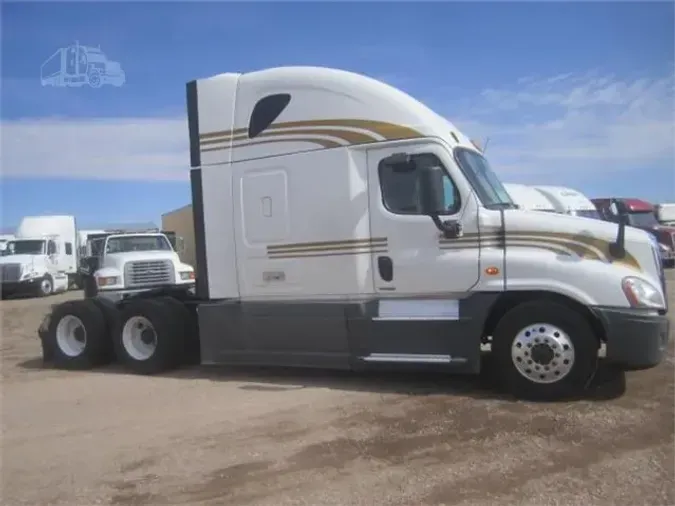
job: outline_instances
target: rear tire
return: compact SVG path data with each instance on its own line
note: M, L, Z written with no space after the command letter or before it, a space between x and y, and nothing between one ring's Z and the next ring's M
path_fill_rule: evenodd
M56 366L67 369L89 369L109 362L110 356L110 342L103 314L95 304L87 300L77 300L66 302L56 306L53 310L44 340L43 355L47 358L51 358Z
M120 329L114 341L116 356L133 372L146 375L159 373L179 366L184 355L185 339L185 328L180 313L176 312L174 306L161 299L137 299L132 301L121 310Z
M498 324L493 336L492 352L495 356L502 382L516 397L530 400L551 401L566 399L581 393L597 369L599 341L585 317L567 306L552 302L528 302L517 306L504 315Z

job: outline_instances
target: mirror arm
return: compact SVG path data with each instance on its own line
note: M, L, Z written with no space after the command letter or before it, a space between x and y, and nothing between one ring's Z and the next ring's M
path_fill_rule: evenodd
M453 222L445 222L440 219L438 214L434 213L429 215L437 229L442 233L444 238L449 239L454 239L460 236L462 234L458 228L457 223Z
M621 259L626 256L625 243L625 219L623 215L619 215L619 221L616 241L609 244L609 252L614 258Z

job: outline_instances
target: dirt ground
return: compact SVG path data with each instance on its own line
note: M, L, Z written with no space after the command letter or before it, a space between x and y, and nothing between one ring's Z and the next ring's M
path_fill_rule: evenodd
M442 505L675 505L675 484L673 340L667 360L655 369L626 374L626 381L601 382L585 400L554 404L517 403L494 392L488 374L475 378L430 375L354 374L278 370L189 368L157 378L128 375L114 365L95 372L69 372L42 368L36 329L49 305L69 297L82 297L79 292L43 299L0 301L2 316L2 505L98 505L305 505L309 506ZM675 275L670 272L670 299L675 304Z

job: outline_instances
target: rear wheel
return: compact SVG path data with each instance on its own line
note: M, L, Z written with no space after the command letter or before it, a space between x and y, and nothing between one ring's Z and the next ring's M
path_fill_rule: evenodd
M185 328L180 314L176 312L174 306L160 299L137 299L129 303L121 312L120 329L115 340L115 350L118 357L124 363L133 371L140 374L153 374L179 366L183 355L185 339Z
M494 333L492 348L497 360L500 375L503 382L516 397L534 400L557 400L580 394L597 369L599 343L588 321L580 314L567 306L551 302L528 302L515 307L500 320Z
M53 359L56 366L71 369L86 369L109 362L110 358L110 343L104 316L97 306L88 300L78 300L66 302L55 307L51 316L43 342L48 356Z

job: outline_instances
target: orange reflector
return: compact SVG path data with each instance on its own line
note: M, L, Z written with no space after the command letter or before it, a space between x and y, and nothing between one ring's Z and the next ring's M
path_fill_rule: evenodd
M488 267L485 269L485 273L488 275L495 275L499 274L499 269L496 267L490 266L492 267Z

